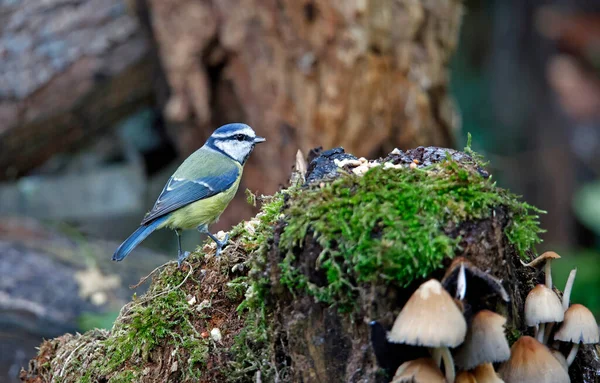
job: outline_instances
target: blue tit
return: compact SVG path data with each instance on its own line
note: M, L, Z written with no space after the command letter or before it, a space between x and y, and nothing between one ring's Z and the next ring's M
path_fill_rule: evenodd
M257 143L265 142L264 138L257 136L250 126L239 123L233 123L221 127L214 131L205 144L186 159L179 167L167 182L152 209L143 219L139 228L120 245L113 255L113 260L121 261L138 245L154 231L163 228L173 229L177 235L178 245L178 262L180 266L190 253L181 251L180 230L196 228L199 232L207 234L217 245L216 255L219 256L228 239L228 235L221 241L208 231L208 226L217 221L235 195L239 185L245 163Z

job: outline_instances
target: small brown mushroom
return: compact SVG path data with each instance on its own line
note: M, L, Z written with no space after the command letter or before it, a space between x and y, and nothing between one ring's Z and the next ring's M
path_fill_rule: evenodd
M391 383L446 383L445 377L434 361L430 358L421 358L415 360L409 361L402 364L397 370Z
M528 263L520 262L525 266L532 267L536 267L544 262L545 284L548 288L552 289L552 283L551 264L554 259L561 259L560 255L552 251L547 251Z
M488 310L482 310L475 315L467 332L465 341L456 355L456 364L461 368L467 370L472 369L481 364L507 361L510 356L510 349L504 333L504 326L507 320L503 316Z
M536 326L536 337L542 343L544 339L545 327L546 323L561 322L564 317L564 312L560 300L554 291L542 284L538 284L527 296L525 304L525 319L527 326L533 327Z
M387 336L388 342L430 347L434 348L434 353L441 354L448 383L453 383L455 378L454 362L448 347L458 347L464 340L466 332L466 322L461 312L449 294L437 280L431 279L423 284L415 291L401 311Z
M568 371L569 367L565 357L564 356L560 351L555 349L551 349L551 352L553 356L557 359L566 371Z
M478 382L472 373L467 371L461 371L456 377L455 383L478 383Z
M570 297L575 278L576 277L577 269L573 269L569 274L564 290L562 299L562 303L563 311L567 311L569 307ZM554 323L550 323L546 325L545 331L543 337L543 343L548 345L548 341L553 329Z
M475 377L478 383L505 383L498 375L494 369L492 363L485 363L478 366L473 370L473 374Z
M566 359L568 367L572 364L575 358L581 343L586 344L592 344L600 342L600 336L598 326L594 317L590 310L584 306L579 304L574 304L566 311L563 324L559 330L555 334L554 339L560 341L573 343L571 350Z
M503 364L498 373L506 383L570 383L570 379L568 374L559 361L555 358L547 347L532 337L526 336L522 336L513 345L511 349L511 356L509 360Z

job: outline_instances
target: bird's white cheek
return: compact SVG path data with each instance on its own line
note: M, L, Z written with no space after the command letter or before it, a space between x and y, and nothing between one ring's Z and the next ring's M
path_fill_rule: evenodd
M215 144L217 147L231 157L235 159L241 163L247 155L251 149L251 144L247 142L243 142L235 141L227 140L229 141L217 141Z

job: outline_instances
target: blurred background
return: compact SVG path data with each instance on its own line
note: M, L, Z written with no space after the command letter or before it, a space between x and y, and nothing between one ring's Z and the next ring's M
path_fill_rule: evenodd
M395 0L247 0L0 0L0 381L13 381L42 339L96 327L110 327L122 304L146 287L128 288L153 269L176 255L175 235L167 231L154 233L127 261L117 265L109 260L114 250L137 226L175 168L221 124L237 121L248 123L269 140L250 157L237 198L212 230L226 229L256 212L245 200L243 190L269 195L286 183L297 149L343 147L357 156L382 157L396 147L403 149L424 145L464 148L468 132L473 136L473 148L485 155L496 181L547 212L540 220L547 231L539 251L553 249L565 258L555 270L555 282L561 287L572 267L579 268L572 301L585 304L600 317L600 159L600 3L590 0L521 1ZM199 233L185 233L184 246L191 250L200 243Z

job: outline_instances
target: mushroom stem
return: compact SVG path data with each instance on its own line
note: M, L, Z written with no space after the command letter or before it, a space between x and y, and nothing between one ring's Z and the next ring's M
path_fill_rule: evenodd
M454 383L455 379L455 369L453 359L448 347L442 347L438 349L441 354L443 360L446 379L448 383Z
M578 351L580 344L578 343L575 344L574 343L569 354L566 360L567 361L567 365L570 366L573 362L574 361Z
M545 328L546 324L545 323L541 323L539 324L539 328L537 331L535 338L541 343L543 343L544 336L545 332Z
M437 366L440 367L441 367L441 359L442 357L441 352L439 348L432 348L431 351L432 358Z
M544 266L545 278L545 283L548 288L552 289L552 282L551 265L552 261L551 259L547 259Z
M577 270L576 268L572 270L571 270L565 286L562 302L563 309L566 311L569 308L570 298L571 293L575 278L576 276Z
M545 328L543 339L543 341L542 343L546 344L548 341L554 325L556 323L552 322L548 324L547 324Z
M456 292L455 297L460 300L462 301L464 298L466 294L467 284L464 264L461 264L461 265L458 276L457 283Z

